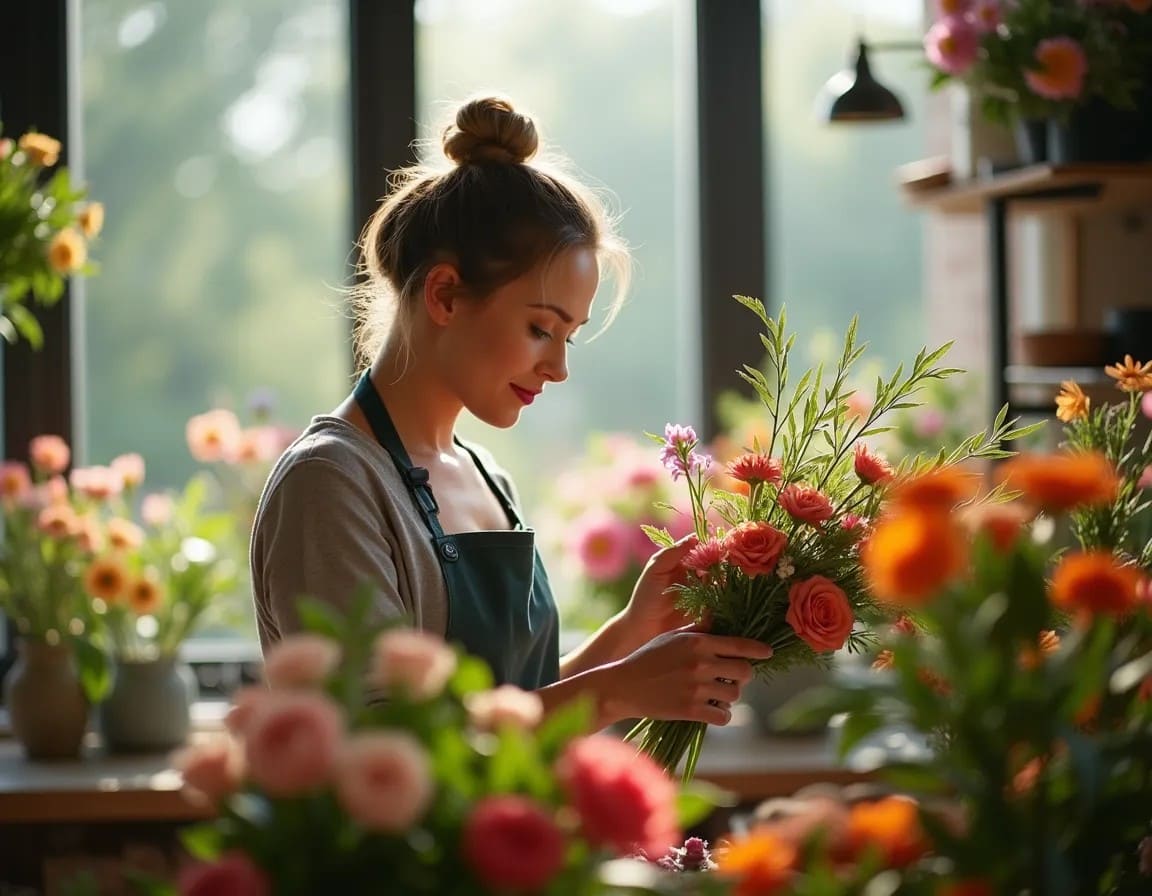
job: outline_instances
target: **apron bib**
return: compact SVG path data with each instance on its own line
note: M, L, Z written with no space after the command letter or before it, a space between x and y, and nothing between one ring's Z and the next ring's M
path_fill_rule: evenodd
M534 544L534 531L524 528L510 500L470 449L456 442L467 451L502 506L513 528L506 531L484 531L444 534L438 520L438 506L425 468L413 466L379 395L365 371L353 394L381 447L389 454L425 523L447 588L448 606L446 640L487 661L497 684L513 684L530 691L555 682L559 675L558 614L544 567Z

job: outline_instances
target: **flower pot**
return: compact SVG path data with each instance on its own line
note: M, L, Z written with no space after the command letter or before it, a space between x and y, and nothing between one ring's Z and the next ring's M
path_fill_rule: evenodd
M16 662L5 680L4 699L9 711L13 734L29 759L74 759L79 757L89 717L89 704L81 685L71 646L19 639Z
M1041 164L1049 161L1049 123L1047 119L1027 119L1019 118L1014 121L1013 128L1017 150L1021 164L1026 165Z
M112 690L100 708L99 727L106 750L112 753L163 752L177 748L186 742L189 734L191 705L197 695L197 682L189 666L172 656L141 661L117 660L114 664Z
M1100 99L1094 99L1073 110L1066 120L1050 120L1048 137L1050 162L1057 164L1111 162L1137 162L1152 158L1152 125L1147 107L1120 109Z

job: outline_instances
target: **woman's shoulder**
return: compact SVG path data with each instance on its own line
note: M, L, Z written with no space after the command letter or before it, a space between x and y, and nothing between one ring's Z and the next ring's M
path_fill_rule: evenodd
M288 447L279 458L269 477L268 488L274 488L287 479L324 478L350 481L362 486L372 484L386 484L399 479L394 466L386 452L368 435L341 418L326 415L314 417L309 425Z

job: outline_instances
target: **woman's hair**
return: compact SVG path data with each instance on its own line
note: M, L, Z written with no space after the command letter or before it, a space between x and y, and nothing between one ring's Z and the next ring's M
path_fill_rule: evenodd
M559 163L531 162L540 145L534 121L500 97L482 97L464 102L442 136L443 154L454 164L446 170L419 165L393 172L389 193L369 220L361 240L360 281L351 293L356 314L356 345L362 367L371 364L394 324L406 335L414 309L419 307L425 276L433 266L444 261L456 266L467 294L480 299L566 249L580 247L595 250L601 265L613 271L616 289L603 326L612 323L626 292L630 271L630 257L600 196L563 171Z

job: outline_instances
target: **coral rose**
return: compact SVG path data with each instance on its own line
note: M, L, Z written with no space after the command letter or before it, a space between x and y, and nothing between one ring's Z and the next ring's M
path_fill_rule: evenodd
M331 779L343 738L344 720L338 705L316 692L275 692L259 704L244 728L245 759L252 780L273 797L286 797L315 792L325 786Z
M764 522L746 522L737 526L725 535L724 541L728 562L740 568L747 576L768 575L774 571L777 561L787 545L788 538L783 532Z
M235 741L226 736L219 736L187 747L174 754L172 760L173 767L181 772L184 790L194 802L215 805L239 789L243 773L243 758Z
M1079 610L1092 614L1124 614L1133 609L1138 601L1138 588L1142 575L1135 567L1118 565L1112 555L1106 551L1099 550L1066 554L1060 561L1053 573L1049 588L1051 602L1060 609L1071 611Z
M407 733L374 732L358 734L350 738L341 750L335 773L335 787L340 802L352 818L370 830L396 832L407 830L424 815L432 798L434 788L429 757L421 743Z
M1061 453L1046 455L1019 455L1005 462L998 471L998 479L1011 489L1020 491L1024 499L1042 509L1054 513L1065 512L1079 506L1092 506L1110 503L1115 499L1119 486L1119 479L1113 466L1104 455L1096 453Z
M854 470L859 479L866 484L875 484L885 482L892 478L893 472L888 462L880 455L872 451L862 443L857 443L854 450Z
M268 651L264 661L264 677L269 686L276 689L305 689L321 686L338 666L341 656L340 645L328 637L312 633L297 633L285 637Z
M831 501L815 488L807 485L794 483L784 487L780 492L778 500L781 507L795 520L813 525L818 525L831 517L835 511Z
M1026 70L1024 76L1029 88L1039 96L1054 101L1079 99L1083 91L1088 65L1084 48L1075 40L1068 37L1056 37L1040 41L1034 52L1034 67Z
M855 620L851 607L843 590L832 581L823 576L817 575L791 585L789 592L789 606L785 618L796 634L816 652L834 651L842 647L851 633Z
M464 857L482 883L498 891L537 892L544 889L563 867L566 844L562 833L553 819L542 807L529 798L517 795L494 795L477 802L465 823L462 846Z
M644 754L638 754L632 746L610 736L595 735L576 739L569 743L557 763L558 780L580 820L582 830L592 844L608 846L621 855L630 855L641 849L647 855L663 855L669 846L684 840L676 822L676 787L656 763Z
M456 654L439 636L413 629L393 629L382 633L375 641L373 665L369 676L373 685L393 691L399 690L409 699L420 701L432 699L441 693L454 672L457 664Z
M881 599L912 606L922 604L962 571L967 555L966 545L957 527L946 513L905 508L881 519L862 549L861 558L872 592Z

